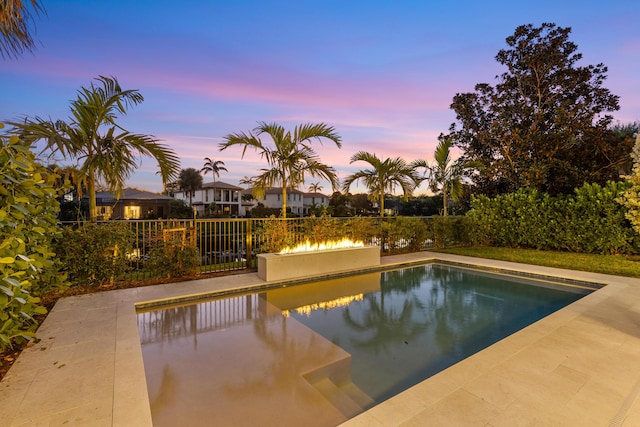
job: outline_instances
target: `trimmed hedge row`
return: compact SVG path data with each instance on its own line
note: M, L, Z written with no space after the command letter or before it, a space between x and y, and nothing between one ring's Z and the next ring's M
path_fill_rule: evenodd
M586 184L576 190L573 195L552 196L532 189L522 189L515 193L501 195L491 199L485 196L475 196L472 201L472 208L467 214L470 224L473 243L483 245L530 248L545 250L559 250L584 253L617 254L637 254L640 247L640 237L631 227L629 221L625 218L626 208L616 201L630 185L625 182L609 182L603 187L597 184Z

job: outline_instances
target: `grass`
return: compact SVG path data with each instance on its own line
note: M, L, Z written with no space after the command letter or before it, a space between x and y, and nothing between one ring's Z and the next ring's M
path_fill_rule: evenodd
M471 247L467 248L455 248L436 250L437 252L514 262L551 267L593 272L598 273L631 277L640 277L640 256L584 254L526 249L491 247Z

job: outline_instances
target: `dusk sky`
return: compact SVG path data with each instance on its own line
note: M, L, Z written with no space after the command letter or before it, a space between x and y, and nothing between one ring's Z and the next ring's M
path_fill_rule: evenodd
M609 69L605 86L620 97L620 110L614 113L615 121L625 124L640 120L640 9L637 0L585 1L542 0L535 2L493 1L358 1L184 0L179 2L162 0L40 0L48 15L36 19L37 51L12 60L0 59L1 102L0 120L13 120L25 116L69 120L69 102L98 75L115 76L124 89L138 89L146 99L119 122L131 132L154 135L177 152L183 168L202 168L204 156L223 161L229 172L222 172L218 179L236 185L241 178L254 176L266 163L253 153L241 160L241 147L232 147L220 153L218 145L226 134L254 129L258 121L277 122L290 129L305 122L324 122L335 127L344 141L341 150L329 142L315 146L323 162L333 166L341 179L368 165L362 162L349 165L349 157L362 149L383 158L399 156L409 161L421 158L431 162L438 135L447 130L456 117L449 107L456 92L472 92L476 83L496 83L495 76L505 71L494 59L499 50L507 47L505 40L519 25L549 22L573 29L570 37L583 55L582 65L604 63ZM155 162L146 159L127 185L153 191L163 190ZM302 189L319 180L309 178ZM327 183L321 192L332 193ZM354 186L354 193L365 190ZM213 181L209 173L204 182Z

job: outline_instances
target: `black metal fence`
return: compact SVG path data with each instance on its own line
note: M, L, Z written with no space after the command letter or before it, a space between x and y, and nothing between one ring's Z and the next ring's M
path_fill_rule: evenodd
M198 249L200 260L200 271L204 273L249 269L257 268L257 253L279 251L284 246L293 246L306 240L317 241L337 240L345 237L362 242L367 245L379 246L382 254L389 254L414 251L432 248L435 242L428 230L432 229L432 217L396 217L320 218L308 217L283 219L273 218L150 220L133 220L121 221L129 226L134 237L133 246L126 251L131 268L128 277L132 279L145 279L154 275L144 268L152 250L161 241L180 241ZM416 229L423 229L422 233L416 234Z

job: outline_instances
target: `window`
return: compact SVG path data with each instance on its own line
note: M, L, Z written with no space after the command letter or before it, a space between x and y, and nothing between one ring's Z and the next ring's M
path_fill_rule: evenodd
M124 219L139 219L141 214L141 207L139 206L125 206L124 209Z
M111 218L112 214L112 206L98 206L97 209L97 215L99 220L107 220Z

